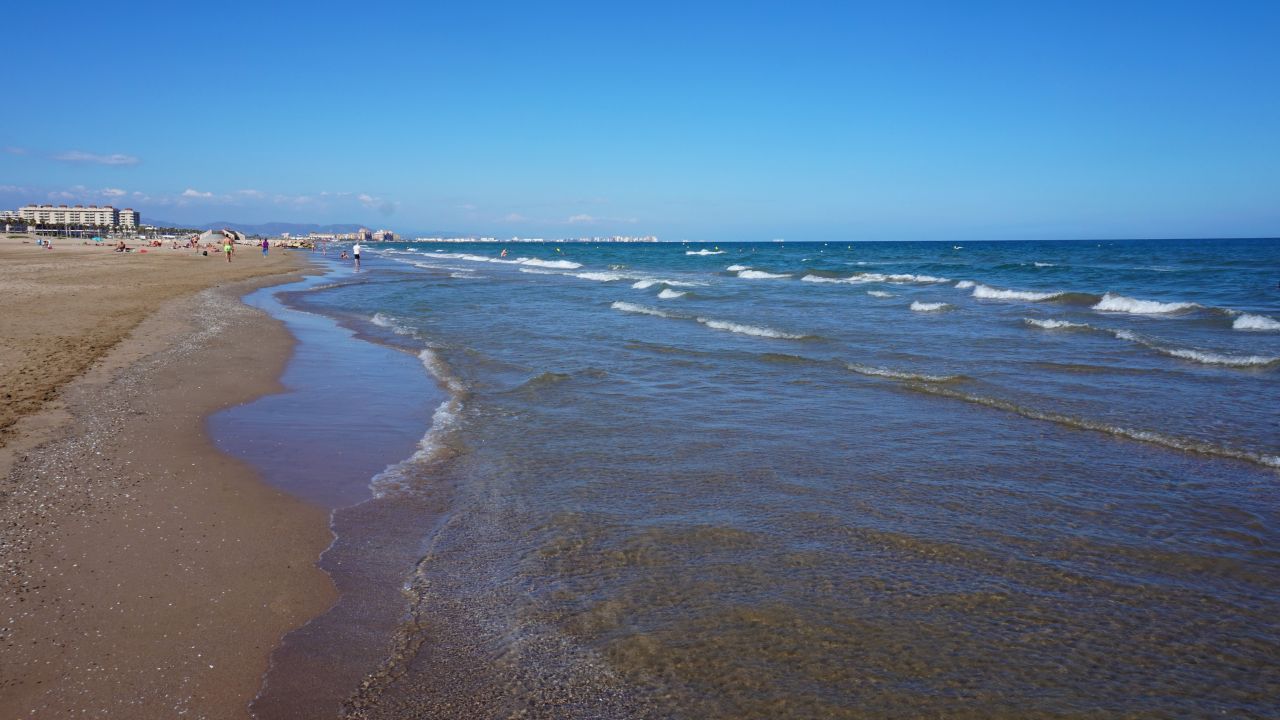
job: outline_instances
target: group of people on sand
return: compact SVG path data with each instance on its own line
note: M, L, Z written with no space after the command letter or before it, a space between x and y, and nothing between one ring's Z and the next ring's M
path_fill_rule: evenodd
M230 237L224 237L223 250L228 262L232 262L232 256L235 251L234 243ZM261 249L262 255L265 259L269 254L270 244L269 240L264 238L258 245Z

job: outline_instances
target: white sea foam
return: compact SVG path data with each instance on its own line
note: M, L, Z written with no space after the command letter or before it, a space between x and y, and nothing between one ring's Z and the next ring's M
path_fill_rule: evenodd
M647 278L639 280L631 286L635 289L646 289L655 285L660 284L677 287L690 287L698 285L698 283L661 279Z
M929 284L949 281L945 278L941 278L925 275L903 274L858 273L846 278L832 278L814 275L806 275L801 278L802 281L817 283L861 284L876 283L909 284L907 283Z
M880 298L886 298L895 297L895 295L891 293L883 291L877 290L867 290L867 295Z
M389 329L398 334L403 335L413 335L414 331L405 325L398 319L380 312L376 312L371 318L371 322L375 325Z
M519 264L540 267L562 269L577 269L583 266L579 263L566 260L543 260L535 258L519 258L515 261Z
M407 489L405 479L409 468L434 461L441 457L447 449L446 440L448 435L458 424L466 391L464 384L450 372L448 368L431 349L425 348L418 355L426 370L445 388L449 396L434 410L431 426L419 442L417 450L407 459L389 466L372 478L369 485L376 497L383 497L392 492Z
M958 289L969 289L975 287L976 282L969 280L963 280L956 282L955 287Z
M912 283L927 284L950 282L947 278L938 277L926 275L904 274L859 273L847 279L851 282L860 283L881 282L899 284L908 284Z
M563 273L552 271L533 268L527 268L523 267L519 268L519 272L530 274L545 275L562 275Z
M459 259L474 262L480 262L523 265L528 266L562 269L576 269L582 267L580 263L564 260L546 260L528 257L521 257L510 259L477 255L465 253L438 252L437 257Z
M1117 338L1141 345L1164 355L1208 365L1217 365L1231 367L1262 367L1280 363L1280 357L1249 355L1230 355L1195 349L1175 348L1168 347L1129 330L1120 329L1110 331Z
M1038 262L1034 262L1034 267L1053 267L1057 265L1050 263Z
M1275 331L1280 330L1280 322L1270 317L1259 315L1246 313L1242 313L1235 318L1232 325L1233 329L1238 330L1263 331Z
M1051 299L1060 296L1061 292L1043 292L1023 291L994 288L983 284L977 284L973 289L972 297L983 299L1012 300L1021 300L1035 302Z
M956 380L961 376L947 375L934 375L913 373L850 363L845 368L860 374L900 380L922 382L948 382Z
M675 316L657 309L624 301L616 301L611 304L611 308L624 312L648 315L667 318L673 318Z
M724 254L725 251L711 250L702 249L697 251L686 251L685 254L689 256L703 256Z
M574 276L583 279L604 282L608 282L628 279L626 275L610 272L585 272L583 273L575 273Z
M678 291L667 288L665 288L656 296L660 299L675 299L683 296L687 294L685 291Z
M1180 312L1200 307L1197 303L1185 302L1167 303L1163 302L1135 299L1108 292L1103 297L1092 309L1109 312L1122 312L1134 314L1164 314Z
M745 279L782 279L792 277L788 274L779 274L762 271L746 269L738 272L737 277Z
M1028 318L1024 318L1025 323L1032 326L1044 329L1089 329L1090 325L1060 320L1047 319L1047 320Z
M787 333L766 327L741 324L728 321L699 317L697 321L712 328L740 334L761 337L781 339L803 339L804 336Z
M910 306L910 310L918 312L937 312L952 309L952 305L942 302L934 302L930 303L915 301Z
M919 384L908 386L913 389L935 395L952 398L1014 413L1032 419L1051 422L1074 428L1108 434L1137 441L1149 443L1184 451L1247 461L1274 468L1280 468L1280 456L1272 455L1234 447L1214 445L1200 440L1173 436L1158 432L1117 426L1085 418L1073 417L1017 405L1005 400L968 394L940 385Z
M726 270L729 272L738 272L748 270L749 266L735 264L727 267Z
M1155 347L1161 352L1173 357L1190 360L1204 364L1237 367L1258 367L1270 365L1280 362L1280 357L1226 355L1222 354L1189 349L1167 348Z

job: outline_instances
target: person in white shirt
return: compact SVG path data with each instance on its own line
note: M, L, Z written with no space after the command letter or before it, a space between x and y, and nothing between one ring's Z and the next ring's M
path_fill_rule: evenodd
M358 266L360 262L360 257L361 247L358 242L353 245L352 250L354 260L356 265Z

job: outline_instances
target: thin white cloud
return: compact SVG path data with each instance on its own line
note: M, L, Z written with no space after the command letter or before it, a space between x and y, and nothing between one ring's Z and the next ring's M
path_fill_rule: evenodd
M262 191L251 189L244 189L236 191L236 194L246 197L257 198L262 198L266 196Z
M136 165L140 162L138 157L119 153L104 155L74 150L56 154L53 159L65 162L96 164L114 166Z
M0 185L0 192L9 193L25 193L29 192L27 188L15 185L9 185Z
M507 222L522 222L526 220L524 216L518 213L510 213L502 218L502 221Z
M180 195L185 198L200 198L205 199L214 197L212 192L202 192L192 188L188 188Z
M28 151L24 148L12 146L8 146L4 147L4 152L15 155L26 155Z
M597 225L608 224L633 224L638 222L638 218L633 218L598 217L585 214L577 214L569 217L566 221L569 224L593 224Z
M112 198L122 197L128 194L126 190L115 188L105 188L99 193L107 197L114 197Z

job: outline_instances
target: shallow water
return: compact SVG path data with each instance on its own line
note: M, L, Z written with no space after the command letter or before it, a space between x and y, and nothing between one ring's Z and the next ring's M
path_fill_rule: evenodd
M335 516L341 537L326 561L346 588L346 604L290 640L269 677L262 716L286 716L288 688L331 687L319 707L344 706L367 717L795 717L1147 715L1271 716L1280 711L1280 552L1280 412L1280 244L1272 240L1092 243L657 245L511 245L408 245L378 246L358 276L340 267L326 288L284 296L291 307L334 318L350 331L430 370L440 390L404 384L389 366L384 385L398 389L378 414L423 439L418 447L379 460L393 466L360 479L376 498ZM348 405L336 404L333 422L347 422Z

